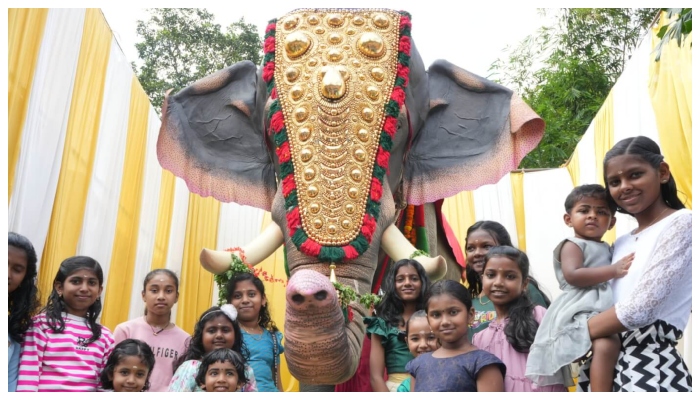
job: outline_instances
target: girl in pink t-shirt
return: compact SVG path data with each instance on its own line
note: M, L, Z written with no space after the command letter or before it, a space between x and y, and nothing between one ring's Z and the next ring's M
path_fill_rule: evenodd
M90 257L76 256L67 259L62 262L54 280L54 287L42 312L33 319L32 327L27 331L21 354L17 391L31 392L42 391L95 391L99 384L100 375L114 346L114 340L110 330L96 322L102 308L100 297L103 287L103 272L99 263Z
M179 282L175 273L167 269L155 269L148 273L144 280L142 298L146 305L144 315L120 324L115 329L114 336L117 344L126 339L138 339L148 344L155 355L156 363L150 378L150 387L146 391L155 392L163 392L168 391L169 383L173 375L173 363L184 353L189 336L186 332L171 322L171 309L177 301L179 296Z
M482 279L484 293L493 304L496 312L496 319L491 322L487 328L474 335L473 344L479 348L493 354L506 364L506 372L504 384L506 392L539 392L568 391L564 385L537 386L529 379L524 376L530 347L533 342L540 323L546 312L544 307L534 304L527 293L529 270L529 261L526 254L516 248L508 246L498 246L490 249L485 258L485 264Z

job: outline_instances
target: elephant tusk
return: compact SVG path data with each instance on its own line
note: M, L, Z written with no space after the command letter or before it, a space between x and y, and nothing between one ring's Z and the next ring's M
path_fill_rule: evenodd
M247 264L255 265L263 261L277 250L284 243L284 237L281 228L276 223L271 222L264 231L244 247L242 249L246 257ZM200 252L200 262L204 269L214 274L221 274L227 271L231 263L231 252L213 250L205 248Z
M395 225L391 224L382 235L381 244L383 249L390 258L395 261L403 259L407 259L418 250L407 240L403 234ZM447 265L446 261L443 257L438 255L437 257L418 256L414 258L417 261L425 268L428 278L432 281L442 279L445 275L447 271Z

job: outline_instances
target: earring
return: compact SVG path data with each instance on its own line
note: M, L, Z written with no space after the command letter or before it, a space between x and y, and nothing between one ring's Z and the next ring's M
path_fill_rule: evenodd
M663 184L665 184L669 181L667 180L662 180L661 183Z

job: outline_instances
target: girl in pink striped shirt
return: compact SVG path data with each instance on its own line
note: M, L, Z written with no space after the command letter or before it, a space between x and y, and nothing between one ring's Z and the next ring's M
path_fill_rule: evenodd
M33 319L32 327L26 334L21 356L17 391L95 391L99 385L101 373L114 346L114 340L111 331L96 322L102 308L100 297L103 287L103 274L100 264L90 257L78 256L63 260L54 281L54 287L42 312Z

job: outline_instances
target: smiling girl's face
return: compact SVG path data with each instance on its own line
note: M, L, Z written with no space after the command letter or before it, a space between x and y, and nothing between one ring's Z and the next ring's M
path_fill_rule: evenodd
M220 315L205 323L203 328L202 339L204 351L207 353L213 350L221 348L226 348L230 349L233 347L235 340L235 332L232 322L225 315Z

